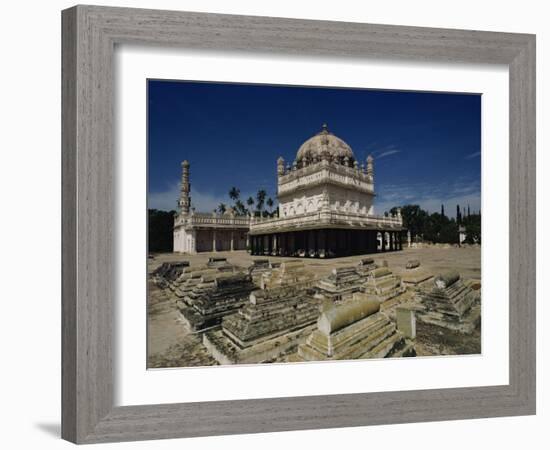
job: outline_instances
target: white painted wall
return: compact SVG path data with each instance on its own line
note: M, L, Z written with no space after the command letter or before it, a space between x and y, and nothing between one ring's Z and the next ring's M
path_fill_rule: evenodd
M61 0L41 1L31 0L27 2L7 2L3 5L1 35L3 61L0 73L2 92L2 142L0 184L4 213L0 222L3 324L0 328L2 351L1 414L5 424L0 440L3 448L31 448L54 449L75 447L59 439L60 391L60 18L59 10L77 2ZM521 2L464 0L459 2L393 0L389 2L267 0L263 2L248 0L225 1L221 0L104 0L98 3L107 5L294 17L317 19L537 33L538 165L538 229L543 230L550 228L549 209L542 206L549 201L550 179L541 175L549 170L548 157L541 149L548 148L549 96L548 45L550 37L546 2L527 0ZM550 295L547 284L538 283L538 416L326 430L119 444L116 449L175 449L184 446L189 449L221 448L246 450L314 447L320 449L351 447L430 449L498 448L502 450L524 448L545 448L548 444L547 426L550 421L548 378L549 307L542 301ZM547 234L539 233L538 268L539 280L547 272L550 247ZM114 449L113 445L97 445L94 449ZM35 201L38 186L41 201ZM41 218L38 227L34 217Z
M193 230L189 231L183 228L179 228L174 231L174 237L173 246L174 252L191 253L195 253L196 251L197 232Z

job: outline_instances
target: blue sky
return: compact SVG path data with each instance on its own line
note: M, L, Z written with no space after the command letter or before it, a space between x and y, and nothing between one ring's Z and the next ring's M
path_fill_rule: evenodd
M262 187L276 201L276 160L280 155L288 162L292 162L300 145L327 123L330 131L348 143L359 161L365 161L368 154L374 155L375 173L375 212L380 214L396 205L418 204L432 212L438 212L443 202L447 215L454 216L457 204L480 210L481 148L481 96L471 94L449 94L357 89L346 89L148 80L148 155L149 207L166 210L175 209L179 193L182 160L187 159L191 162L191 192L193 206L199 211L211 212L220 202L231 203L227 193L232 186L238 187L244 200Z

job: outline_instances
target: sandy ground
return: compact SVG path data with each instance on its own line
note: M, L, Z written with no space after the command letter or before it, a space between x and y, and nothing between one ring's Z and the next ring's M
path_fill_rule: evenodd
M148 287L148 367L171 367L212 365L216 363L203 346L199 335L190 333L179 319L176 310L174 301L150 281ZM319 277L325 276L335 267L354 265L363 257L372 257L376 261L387 260L389 268L398 275L404 272L406 262L411 259L420 259L423 269L435 274L447 270L453 269L458 271L463 279L481 279L481 252L479 247L452 248L431 248L407 249L397 252L322 260L318 259L301 259ZM419 356L426 356L442 354L472 354L481 352L480 329L476 330L472 335L466 336L433 326L418 323L417 330L416 348ZM244 251L205 253L195 255L187 255L170 253L158 254L148 260L148 271L151 272L164 262L187 260L193 266L206 263L211 256L226 257L230 263L245 268L260 257L250 255ZM282 261L296 258L271 257L272 260Z

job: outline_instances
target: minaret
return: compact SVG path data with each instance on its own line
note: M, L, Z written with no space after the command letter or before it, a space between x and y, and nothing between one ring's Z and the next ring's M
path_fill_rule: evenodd
M181 164L182 168L182 175L180 196L178 204L182 214L188 214L190 210L191 199L190 194L189 169L190 165L188 161L184 160Z
M283 158L281 157L279 157L277 161L277 173L279 177L285 174L285 162Z
M374 176L373 157L370 155L368 155L367 160L367 165L366 172L367 176L369 176L371 183L374 183Z

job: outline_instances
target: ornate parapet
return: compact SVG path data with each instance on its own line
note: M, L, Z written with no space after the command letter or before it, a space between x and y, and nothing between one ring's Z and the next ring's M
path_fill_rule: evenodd
M403 227L402 217L396 216L384 216L349 213L327 210L301 214L288 217L264 219L253 218L250 224L250 234L260 234L289 231L311 228L357 228L401 231Z
M191 214L181 214L176 217L174 223L174 228L178 228L182 227L187 228L201 227L210 228L222 228L232 229L236 228L249 229L251 220L249 216L218 215L216 215L205 213L193 213Z
M374 195L374 186L372 176L364 172L358 167L349 167L334 163L325 160L288 172L279 176L278 183L278 195L282 196L290 194L301 189L308 188L319 185L332 184L354 189L355 190Z

